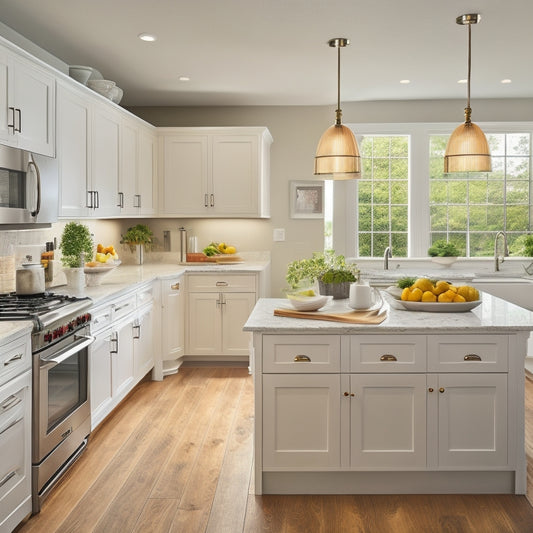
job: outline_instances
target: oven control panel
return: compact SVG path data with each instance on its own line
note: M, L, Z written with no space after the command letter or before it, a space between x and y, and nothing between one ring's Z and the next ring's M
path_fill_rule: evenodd
M74 332L83 327L91 321L91 313L84 313L67 321L54 326L50 329L38 333L41 339L41 346L46 346L63 337Z

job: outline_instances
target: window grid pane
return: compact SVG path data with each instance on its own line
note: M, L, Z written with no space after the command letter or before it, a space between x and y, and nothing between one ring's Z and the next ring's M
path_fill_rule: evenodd
M487 135L492 155L493 172L489 173L463 173L444 175L442 167L442 157L448 136L442 135L431 135L429 143L430 153L430 230L431 242L443 238L454 242L466 257L489 256L493 254L494 235L501 230L506 231L510 248L517 238L531 229L532 196L531 192L530 167L531 137L529 133L508 133Z
M387 246L393 247L395 256L406 257L408 252L408 183L409 139L408 135L388 136L364 136L360 144L362 164L362 173L358 185L357 217L358 221L357 236L359 257L375 257L382 256Z

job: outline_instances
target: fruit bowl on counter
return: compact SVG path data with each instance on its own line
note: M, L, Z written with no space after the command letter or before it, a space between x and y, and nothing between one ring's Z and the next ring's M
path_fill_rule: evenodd
M313 290L308 290L304 291L292 292L287 293L287 298L294 309L298 311L317 311L333 300L333 296L321 295L316 295Z
M97 286L101 285L103 278L108 274L114 270L121 264L120 260L110 260L106 263L96 262L85 263L84 272L86 276L86 285L90 287L91 286Z

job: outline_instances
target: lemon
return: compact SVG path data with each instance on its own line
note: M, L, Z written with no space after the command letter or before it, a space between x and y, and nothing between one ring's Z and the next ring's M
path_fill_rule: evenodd
M297 293L299 295L313 297L311 296L315 296L315 293L313 289L309 289L307 290L301 291Z
M224 251L224 253L229 254L235 254L236 252L236 248L233 246L227 246Z

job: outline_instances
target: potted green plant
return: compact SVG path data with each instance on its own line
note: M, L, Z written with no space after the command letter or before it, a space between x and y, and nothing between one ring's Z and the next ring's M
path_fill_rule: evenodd
M139 264L143 264L144 258L144 252L149 250L153 244L153 233L146 224L139 224L129 228L121 237L120 243L125 244L129 247L132 252L136 252L137 262Z
M350 283L355 282L359 271L356 264L347 264L344 255L336 255L334 250L327 250L323 252L314 252L311 258L298 260L289 263L287 271L286 280L293 290L318 282L320 295L332 295L335 299L348 298L349 294Z
M454 243L447 241L443 239L440 239L433 242L432 246L428 250L428 254L432 259L432 261L443 265L448 266L452 264L456 261L458 256L460 255L460 251Z
M86 225L75 222L70 222L65 225L61 238L59 247L62 253L61 258L61 262L65 268L64 271L67 278L67 285L77 291L85 286L84 264L86 260L91 260L93 255L94 245L92 237L89 229Z

